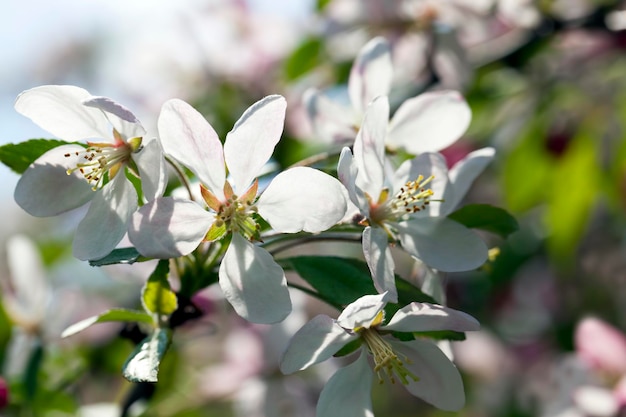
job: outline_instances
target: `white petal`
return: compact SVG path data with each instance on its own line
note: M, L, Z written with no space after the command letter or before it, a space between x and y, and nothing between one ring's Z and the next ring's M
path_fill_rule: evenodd
M366 295L361 297L346 307L337 319L338 324L345 329L369 328L372 322L376 317L384 308L388 301L386 292L382 294L372 295Z
M460 138L468 127L471 120L471 110L461 95L453 91L436 92L426 93L405 101L395 113L390 123L387 142L390 147L403 149L412 154L418 154L424 152L438 151L447 147Z
M233 181L233 187L236 193L240 194L246 190L259 173L261 169L271 156L277 143L280 139L283 129L286 107L285 98L279 95L271 95L257 102L247 109L228 134L224 146L224 151L226 163Z
M315 89L310 89L304 92L303 99L308 115L311 120L312 126L317 136L316 138L326 142L343 143L348 143L352 144L356 136L357 129L360 124L360 119L355 125L356 117L352 110L337 103Z
M75 167L78 159L74 153L84 151L83 147L76 145L63 145L50 150L37 159L21 176L14 192L14 196L16 203L31 215L41 217L54 216L64 212L81 206L93 198L95 193L80 172L76 171L69 175L66 172L68 168ZM70 154L70 157L65 157L65 154Z
M486 260L488 251L484 242L473 232L464 226L446 218L420 218L397 224L399 239L403 249L413 256L421 260L430 266L441 271L454 272L471 270L480 267Z
M404 387L412 394L443 410L450 411L459 411L465 404L465 395L462 380L458 370L448 358L434 343L423 340L415 340L408 342L402 342L389 339L394 351L406 356L412 362L404 365L420 380L416 382L409 379L409 384Z
M385 144L385 139L389 110L389 104L386 96L376 98L367 108L362 126L358 133L353 149L354 159L358 169L357 184L365 193L369 194L372 199L377 200L384 184Z
M280 173L274 178L258 200L257 205L260 214L277 231L285 233L292 233L300 231L315 233L323 231L338 223L346 214L347 205L342 184L336 179L318 170L306 167L296 167Z
M617 401L612 391L605 388L589 385L586 385L576 388L572 395L575 403L579 407L584 411L586 415L597 417L610 417L618 415L620 405Z
M80 223L76 231L73 243L73 253L76 258L83 260L99 259L109 254L122 239L126 233L130 217L137 207L137 194L133 186L121 170L115 178L96 193L86 215Z
M368 42L360 51L351 69L349 80L349 90L351 102L358 113L361 113L372 100L379 96L387 96L390 92L393 71L390 48L388 43L383 37L376 37Z
M219 284L226 298L240 316L253 323L269 324L283 321L291 311L291 303L284 272L267 251L250 243L239 234L235 233L220 266L219 275Z
M166 259L186 255L193 251L202 242L214 220L214 216L193 201L169 197L155 199L141 207L132 217L129 232L129 239L141 254L147 257Z
M369 217L369 204L362 191L356 185L356 179L358 175L358 169L354 161L350 148L344 147L340 155L337 171L338 177L341 182L348 191L348 195L352 203L356 205L365 217Z
M226 176L222 145L215 131L200 113L184 101L178 99L174 99L166 102L162 107L158 122L158 127L163 151L188 168L199 178L200 182L209 188L218 198L223 199L223 189Z
M290 374L307 368L312 365L326 360L336 353L351 340L354 340L359 336L351 335L347 332L332 319L325 315L318 315L311 320L295 333L292 338L280 361L280 370L285 374Z
M382 228L376 227L367 227L363 233L363 251L365 259L371 272L374 284L379 293L388 292L388 301L395 303L397 302L397 290L395 284L395 277L394 272L395 264L389 247L387 234Z
M375 417L372 410L371 391L372 387L373 375L368 362L367 354L363 348L358 359L351 364L337 371L324 386L317 404L316 417Z
M384 326L385 330L392 330L404 332L437 331L437 330L470 331L474 331L479 330L480 326L479 322L474 318L466 313L439 305L434 304L413 302L409 304L397 311L389 322Z
M83 101L91 97L90 93L79 87L63 85L45 85L22 92L16 99L15 108L18 112L29 118L40 127L56 136L65 140L72 141L94 138L112 138L112 130L107 119L100 110L84 106Z
M454 192L449 196L445 196L447 212L443 214L448 214L456 208L471 186L474 181L483 171L486 167L493 159L495 155L495 149L487 147L472 152L456 164L449 172L449 176Z
M150 201L163 195L167 182L167 171L163 154L159 141L154 139L145 142L140 150L131 155L136 164L140 175L143 193L146 200Z
M146 134L145 130L139 121L133 113L125 107L111 99L106 97L91 97L83 102L84 105L90 107L98 109L104 112L104 115L118 132L126 139L137 137L142 137Z

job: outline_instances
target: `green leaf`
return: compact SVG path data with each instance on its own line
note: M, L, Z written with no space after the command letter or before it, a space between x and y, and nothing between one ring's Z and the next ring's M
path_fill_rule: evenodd
M466 339L466 336L464 332L460 332L449 330L441 330L439 331L434 331L414 332L413 335L417 337L424 337L436 340L462 341Z
M506 237L519 229L518 223L516 219L504 209L486 204L471 204L463 207L450 214L448 217L453 220L464 225L469 228L474 228L487 231Z
M144 257L133 247L128 247L126 248L121 248L115 249L108 255L103 258L96 260L89 261L89 265L96 267L107 265L118 264L132 264L136 262L141 262L149 259Z
M123 376L128 380L132 382L149 382L153 383L158 381L158 372L161 361L171 342L171 330L166 328L156 328L154 332L140 343L136 347L123 366Z
M364 340L360 337L358 338L353 340L349 342L345 345L337 352L332 356L338 357L345 356L350 354L357 350L362 344Z
M69 144L70 142L54 139L45 139L32 139L16 144L7 144L0 147L0 161L17 173L21 174L27 169L29 165L46 152L56 147Z
M292 81L307 73L319 64L323 46L322 39L315 37L304 40L286 60L284 66L285 75L288 81Z
M176 295L171 289L168 281L169 267L169 260L160 260L155 270L149 278L142 291L142 303L146 311L154 314L163 315L171 315L177 308L177 299Z
M65 329L60 336L63 338L76 334L97 323L110 322L139 322L152 323L153 321L152 317L144 312L124 309L112 309L98 315L90 317L74 324Z

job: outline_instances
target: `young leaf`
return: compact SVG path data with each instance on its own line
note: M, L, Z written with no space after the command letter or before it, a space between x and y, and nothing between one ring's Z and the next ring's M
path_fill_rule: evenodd
M152 317L144 312L124 309L112 309L95 316L93 316L71 325L62 332L61 337L64 338L76 334L97 323L110 322L139 322L152 323L153 321Z
M323 45L323 43L320 38L312 37L303 41L285 61L284 70L287 80L292 81L302 76L314 68L320 63Z
M149 278L142 291L142 303L146 311L154 314L163 315L171 315L177 308L177 299L176 295L171 289L168 281L169 267L169 260L160 260L155 270Z
M518 224L515 218L504 209L485 204L471 204L463 207L450 214L449 218L470 228L475 228L491 232L499 235L505 238L512 233L518 230Z
M27 169L29 165L46 152L56 147L68 144L68 142L55 139L32 139L16 144L7 144L0 147L0 161L17 173L21 174Z
M154 332L140 343L136 347L123 366L123 376L128 380L132 382L146 382L155 383L158 379L158 371L160 363L171 341L171 330L166 328L156 328Z
M133 247L128 247L126 248L121 248L115 249L109 254L103 258L96 260L89 261L90 266L96 267L100 266L116 264L130 264L147 260L147 258L142 257L140 253Z

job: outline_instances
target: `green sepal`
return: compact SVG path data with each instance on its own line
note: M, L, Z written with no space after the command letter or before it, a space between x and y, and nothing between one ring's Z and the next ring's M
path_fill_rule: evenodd
M137 322L152 323L153 321L152 317L144 312L124 309L112 309L95 316L93 316L78 322L68 327L62 332L61 337L65 338L80 332L97 323L110 322Z
M172 290L168 281L169 269L169 260L160 260L156 268L147 281L142 290L142 305L147 312L158 315L170 315L177 309L178 303L176 295Z
M171 341L172 333L170 329L166 328L155 328L154 332L139 343L123 365L123 376L128 380L132 382L147 382L154 383L158 381L158 372L160 363L168 348Z
M214 222L211 226L204 239L205 241L212 242L223 238L227 232L227 228L226 223L222 222L221 226L217 226L217 222Z

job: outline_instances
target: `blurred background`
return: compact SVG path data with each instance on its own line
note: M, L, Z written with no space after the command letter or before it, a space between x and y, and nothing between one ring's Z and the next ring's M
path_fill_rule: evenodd
M368 40L381 34L391 42L394 66L391 106L425 91L447 89L461 90L474 113L470 129L462 139L443 152L451 165L476 148L494 146L497 159L474 185L466 202L492 204L509 210L517 219L521 228L507 239L484 236L501 253L480 271L446 276L448 305L478 317L484 329L452 347L466 384L467 404L459 416L623 416L626 396L626 234L626 3L606 0L225 0L133 1L25 0L5 3L0 18L0 145L51 136L12 109L20 91L44 84L71 84L114 99L133 110L153 137L160 106L171 97L183 98L202 112L222 138L249 104L270 93L283 94L289 103L285 135L274 157L283 168L320 149L300 100L309 86L335 93L345 87L354 57ZM112 307L137 307L137 294L154 264L93 268L71 257L72 231L85 211L73 212L55 219L33 219L14 204L12 193L19 176L0 165L0 270L4 301L0 316L0 403L11 402L0 414L24 416L117 416L124 407L129 415L166 416L310 416L322 385L334 369L332 364L300 376L281 377L275 365L284 339L304 323L318 306L295 312L283 326L252 326L215 308L219 295L209 290L199 296L203 317L180 331L163 366L160 386L133 386L122 379L120 369L133 344L118 335L133 332L114 325L100 325L70 339L60 340L59 333L69 324ZM393 387L382 386L373 391L376 416L448 415ZM11 299L25 292L29 309L15 312Z

